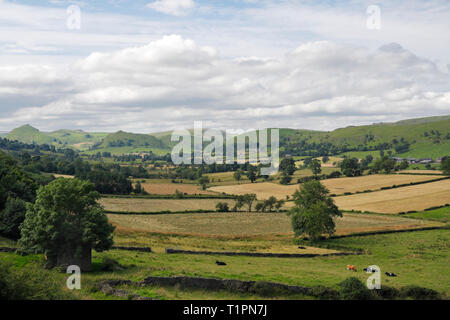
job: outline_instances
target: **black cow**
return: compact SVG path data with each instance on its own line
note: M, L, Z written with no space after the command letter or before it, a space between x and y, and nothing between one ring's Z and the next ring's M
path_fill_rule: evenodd
M224 262L220 261L216 261L216 264L220 266L223 266L228 265Z

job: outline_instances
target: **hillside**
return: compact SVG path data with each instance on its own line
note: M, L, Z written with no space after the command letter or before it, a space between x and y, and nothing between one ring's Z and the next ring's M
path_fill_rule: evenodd
M78 130L60 130L52 132L43 132L27 124L13 130L4 137L10 140L17 140L24 143L31 143L55 145L57 147L70 147L81 150L85 150L96 143L100 142L108 134L102 133L89 133Z
M102 142L96 145L92 149L92 151L97 151L116 153L130 153L146 151L151 151L158 154L165 150L166 151L162 153L170 153L171 148L165 144L159 139L152 135L142 134L138 134L130 133L122 131L118 131L118 132L107 135L102 141Z
M442 116L404 120L393 123L380 123L362 126L351 126L330 131L321 131L280 128L280 151L283 156L287 154L299 156L346 155L362 158L369 154L378 157L380 150L403 157L410 157L424 158L428 157L437 158L450 154L450 116ZM111 134L103 133L89 133L77 130L60 130L52 132L42 132L26 124L10 132L6 138L27 143L52 144L58 147L71 147L85 151L91 149L88 153L109 152L116 154L121 154L151 151L156 154L161 155L168 154L176 143L171 141L171 131L146 134L137 134L120 131Z

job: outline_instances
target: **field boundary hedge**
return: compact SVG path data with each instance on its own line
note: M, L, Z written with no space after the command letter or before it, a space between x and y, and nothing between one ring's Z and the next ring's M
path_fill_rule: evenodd
M322 254L300 254L278 253L272 253L238 252L224 252L204 251L200 251L180 250L176 249L166 248L165 250L166 254L183 254L206 255L216 255L237 256L241 256L264 257L290 258L302 258L319 257L336 256L357 255L362 253L356 252L345 252Z
M401 233L407 232L424 231L442 229L447 229L447 227L445 226L435 226L433 227L425 227L412 229L396 230L384 230L367 232L355 233L350 234L346 235L339 235L329 237L332 239L337 239L351 237L362 236L366 236L382 234Z
M280 292L284 292L290 294L299 294L312 295L312 289L308 287L296 286L273 282L259 281L246 281L234 279L222 279L184 276L166 277L149 276L142 281L134 282L130 280L105 280L100 283L100 287L103 292L108 291L114 294L114 290L108 289L122 285L133 285L141 287L146 286L177 286L181 289L197 289L213 291L224 290L234 292L257 294L265 296ZM128 292L120 290L119 294L122 296Z
M227 194L207 195L209 194L184 194L180 197L173 194L161 195L157 194L139 195L132 195L106 194L102 194L101 197L106 198L119 198L142 199L175 199L179 200L190 199L235 199L236 197L235 195Z
M136 247L118 246L114 246L110 248L114 250L124 250L131 251L148 252L152 252L152 251L151 247Z
M200 209L202 210L193 210L175 211L165 210L161 211L149 212L137 212L119 211L115 211L105 210L106 215L107 214L116 214L121 215L119 214L126 215L151 215L172 214L182 214L203 213L217 213L217 211L213 210L206 210Z

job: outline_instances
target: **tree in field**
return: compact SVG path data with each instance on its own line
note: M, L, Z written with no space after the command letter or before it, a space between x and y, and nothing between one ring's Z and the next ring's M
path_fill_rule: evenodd
M390 157L384 156L376 161L373 166L373 171L378 172L383 171L388 174L392 172L395 168L396 163L395 160L388 158Z
M251 212L252 207L253 203L257 200L256 194L245 194L237 197L235 206L237 209L242 208L245 204L247 207L247 211L250 212Z
M322 158L322 162L325 163L327 163L329 161L329 157L327 156L323 156Z
M321 238L323 234L332 235L335 231L335 224L333 218L338 217L342 217L342 215L335 204L333 199L329 195L329 190L316 180L315 180L304 183L301 187L299 191L296 191L293 197L295 205L288 213L291 217L291 222L295 235L298 236L305 234L309 236L310 240L315 241Z
M235 180L239 182L241 180L242 176L242 172L239 170L238 170L234 172L233 176Z
M358 162L358 159L354 158L345 158L340 164L340 166L342 173L348 177L362 176L362 171Z
M313 159L310 164L309 167L311 170L314 176L316 176L322 172L321 165L320 161L317 159Z
M283 161L280 162L279 169L281 171L287 175L293 175L296 169L294 160L292 157L288 157L281 160Z
M112 233L114 228L109 222L104 210L97 202L100 197L99 193L95 191L92 183L76 179L66 179L60 178L39 189L34 205L28 205L25 221L21 227L21 238L18 243L22 252L29 253L44 253L47 258L47 267L77 265L84 271L91 271L91 250L94 249L99 252L110 249L113 243Z
M248 169L247 174L246 174L248 179L253 183L256 181L257 177L257 168L251 165L250 165Z
M450 175L450 156L447 156L443 158L441 164L441 169L445 175Z

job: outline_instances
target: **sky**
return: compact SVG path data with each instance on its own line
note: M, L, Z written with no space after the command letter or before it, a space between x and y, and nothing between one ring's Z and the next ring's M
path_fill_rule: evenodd
M203 127L239 130L271 127L328 130L351 125L361 125L419 117L450 114L450 0L347 1L315 0L246 0L210 1L196 0L22 1L0 0L0 131L7 131L24 124L30 124L44 131L66 128L90 131L111 132L120 130L145 133L193 127L194 121L203 121Z

